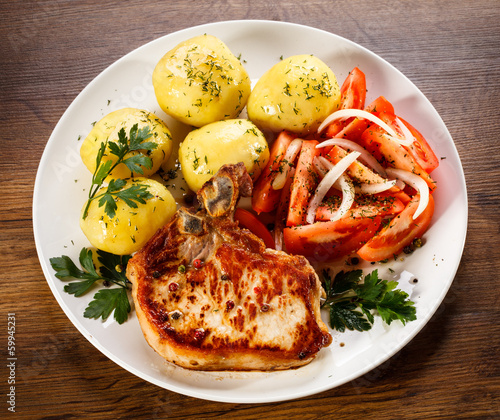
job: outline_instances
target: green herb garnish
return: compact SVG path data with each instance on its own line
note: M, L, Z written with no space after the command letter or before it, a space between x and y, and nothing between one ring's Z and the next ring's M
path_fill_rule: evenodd
M395 320L400 320L403 324L416 319L416 309L413 302L408 299L408 294L396 288L398 282L379 279L377 269L364 277L362 270L342 271L338 273L332 281L329 270L323 270L323 283L327 296L321 308L328 307L330 312L330 327L343 333L346 329L351 330L366 331L371 329L374 322L374 313L378 313L384 322L388 324Z
M139 184L128 187L130 188L123 189L126 183L126 181L122 179L111 180L105 192L99 195L94 197L94 199L99 198L99 207L105 206L105 211L109 218L114 218L117 208L116 199L120 199L126 203L130 208L138 208L137 202L145 205L147 199L154 197L148 190L146 185Z
M113 179L109 182L107 190L104 193L97 195L97 193L110 173L120 164L124 164L132 172L143 175L143 168L151 169L152 165L152 160L146 155L142 153L143 149L147 152L157 148L157 143L145 141L152 136L148 126L138 129L138 124L136 124L129 130L129 136L127 137L124 127L118 133L118 142L108 140L102 143L96 157L96 168L93 175L87 203L82 216L83 220L87 217L90 204L94 199L99 199L99 207L105 206L105 211L109 218L115 217L116 204L115 199L121 199L127 203L130 207L137 208L136 202L143 203L152 196L144 185L134 186L123 189L127 182L122 179ZM102 160L108 148L110 153L118 158L114 161L110 160L103 162ZM126 157L129 152L137 151L139 153Z
M80 253L79 260L82 269L78 268L68 256L55 257L50 259L50 264L56 272L55 276L62 280L76 279L80 281L70 283L64 286L64 291L77 297L82 296L92 288L97 282L101 282L103 287L108 287L113 284L119 287L101 289L95 295L84 312L84 317L97 319L102 317L104 321L114 309L114 318L120 325L126 320L131 309L127 293L129 282L126 277L125 272L127 264L131 256L118 256L101 250L97 250L98 261L102 264L98 270L93 261L93 255L91 249L83 248Z

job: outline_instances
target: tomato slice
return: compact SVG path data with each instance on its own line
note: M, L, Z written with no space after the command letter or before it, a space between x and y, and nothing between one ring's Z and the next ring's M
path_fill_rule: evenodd
M340 109L363 109L365 105L366 95L366 78L364 73L356 66L349 74L344 81L341 87L341 92Z
M359 143L366 149L371 152L374 157L385 166L389 166L409 171L422 177L428 185L431 191L435 191L436 183L424 169L419 164L408 151L400 143L386 135L386 131L378 126L369 126L362 135ZM381 113L379 116L382 120L394 127L395 115L387 113Z
M386 181L386 180L362 163L356 160L348 167L346 171L349 176L356 182L361 183L381 183ZM337 145L333 145L325 157L334 164L338 163L345 157L349 154L347 150Z
M423 213L414 221L412 217L418 207L419 201L419 197L417 194L410 202L401 213L394 217L388 225L383 227L381 231L364 245L357 251L358 255L363 259L367 261L379 261L387 259L399 254L408 245L415 239L421 237L429 227L434 211L434 200L432 195L429 196L429 203Z
M271 186L277 172L279 172L281 162L289 145L296 136L296 135L286 131L282 131L278 136L272 145L270 151L270 157L268 162L263 169L261 174L254 184L252 196L252 209L258 214L265 212L272 212L276 207L280 198L280 190L276 190Z
M313 261L322 262L333 261L351 254L358 249L372 237L378 229L381 223L381 216L372 218L348 218L342 219L332 222L317 222L312 224L285 228L283 232L285 245L287 253L302 255Z
M347 138L356 142L371 123L365 119L355 118L354 119L350 119L348 123L344 122L339 122L342 126L331 125L327 128L326 135L328 137L332 137ZM382 112L386 112L394 114L394 107L384 96L380 96L368 105L365 110L372 113L377 114Z
M354 161L348 168L346 172L352 178L354 182L361 183L372 184L385 182L386 180L377 173L358 161ZM343 158L348 155L347 151L341 147L334 145L326 155L325 157L334 164L336 164ZM395 186L388 190L388 193L397 197L405 204L410 201L410 197L403 191Z
M287 221L287 226L296 226L306 223L306 214L310 199L318 183L318 176L314 167L313 162L314 158L320 154L320 149L315 148L319 141L313 140L304 140L300 152L291 188L290 198L290 202Z
M234 215L234 220L238 221L241 227L250 230L254 234L264 241L267 248L275 249L275 243L273 238L271 234L264 224L253 214L249 211L242 208L236 208Z
M388 194L380 194L370 195L357 195L354 203L351 209L342 217L347 218L373 218L377 216L385 217L397 214L404 210L405 204L399 199ZM316 221L329 221L339 208L341 200L339 196L332 195L325 200L318 208L316 215Z
M367 106L366 110L372 113L376 114L380 114L381 112L385 112L394 114L395 110L394 111L394 107L391 102L387 100L384 96L380 96Z
M356 66L349 74L344 81L341 87L340 96L340 104L339 109L363 109L365 105L366 95L366 78L364 73ZM333 137L347 125L347 121L338 120L333 122L328 126L327 134L329 137Z
M424 137L420 132L409 123L402 118L398 117L407 127L410 131L414 137L414 141L411 146L407 149L412 155L416 162L428 173L430 173L439 166L439 161L437 157L432 149Z

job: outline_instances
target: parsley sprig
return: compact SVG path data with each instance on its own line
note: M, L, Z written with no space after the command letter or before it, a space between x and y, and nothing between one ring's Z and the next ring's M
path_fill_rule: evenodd
M403 324L416 319L416 309L413 302L409 300L408 294L396 288L398 282L385 280L378 278L378 270L374 270L363 278L363 270L341 271L332 279L329 270L324 270L322 274L324 286L327 296L321 307L329 307L330 327L341 332L348 330L366 331L371 329L374 322L374 313L378 313L384 322L390 325L393 320L400 320Z
M98 261L102 264L98 270L94 263L92 250L83 247L79 255L79 261L82 268L78 268L69 256L54 257L50 259L50 264L56 272L55 276L62 280L68 280L75 279L79 281L69 283L64 286L64 291L77 297L84 295L98 282L105 286L117 285L118 287L101 289L96 293L84 312L84 317L97 319L101 317L104 321L114 309L114 318L120 325L126 320L131 309L127 293L129 282L125 275L126 266L131 256L118 256L101 250L97 250Z
M109 218L114 218L117 207L116 203L116 199L120 199L126 202L131 208L137 208L137 202L144 204L147 199L152 198L145 185L135 185L125 189L126 181L122 179L112 179L103 193L97 194L106 179L113 170L120 164L124 164L132 172L143 174L143 168L151 169L153 160L141 151L149 152L157 147L156 142L145 141L152 136L148 126L138 129L138 124L134 124L130 130L128 138L123 126L118 133L118 141L107 141L102 143L96 157L96 168L93 174L91 186L89 190L89 196L82 217L84 220L87 216L90 205L93 200L98 199L99 207L105 206L105 211ZM107 160L103 162L103 158L108 149L111 154L116 156L116 160ZM128 154L134 151L140 152L135 154L130 155Z

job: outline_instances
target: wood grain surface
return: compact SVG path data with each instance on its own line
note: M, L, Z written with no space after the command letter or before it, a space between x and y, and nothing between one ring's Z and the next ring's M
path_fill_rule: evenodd
M267 0L106 2L92 1L16 1L0 1L0 282L2 289L0 304L0 344L3 366L0 370L0 418L53 419L129 419L133 418L198 419L225 418L252 419L500 419L499 337L500 301L500 211L499 107L500 89L500 3L495 0L455 1L396 1ZM408 76L432 102L452 134L463 163L468 188L469 220L465 250L454 283L435 316L413 340L389 361L362 377L337 388L307 398L271 404L232 404L205 401L173 393L151 384L124 370L94 348L74 327L55 300L45 280L36 254L32 223L32 198L36 171L47 140L64 111L83 88L104 69L130 51L161 36L195 25L232 19L265 19L310 25L345 37L380 55ZM16 313L16 414L8 412L7 316Z

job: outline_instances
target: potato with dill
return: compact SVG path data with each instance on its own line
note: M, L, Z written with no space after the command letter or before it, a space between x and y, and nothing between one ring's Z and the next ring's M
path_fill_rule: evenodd
M232 119L212 123L192 131L186 136L179 149L179 158L183 175L190 189L196 192L215 174L222 165L243 162L252 179L256 180L269 159L269 148L264 134L250 121L246 119Z
M93 128L83 142L80 151L81 158L87 168L94 174L96 167L96 157L100 148L102 143L109 142L119 142L119 132L123 128L128 136L131 128L136 124L139 130L148 127L151 135L147 140L156 144L155 148L146 152L147 156L151 159L152 163L150 168L144 167L142 174L133 172L123 163L118 164L111 172L107 179L128 178L135 176L149 176L157 172L161 165L171 154L173 145L172 138L170 131L164 122L154 114L145 110L133 108L124 108L112 112L108 114L95 124ZM102 159L102 164L111 159L116 162L117 157L111 153L108 145ZM140 151L132 151L127 154L127 158L139 154Z
M82 209L82 214L86 209L87 215L80 218L80 227L91 244L98 249L117 255L124 255L131 254L142 248L145 244L161 226L167 223L176 211L176 203L171 193L160 182L144 177L125 179L119 194L113 194L109 192L108 186L100 188L95 197L102 197L109 194L109 199L117 205L111 212L97 200L92 200L88 208ZM135 200L135 205L118 196L126 197L123 192L130 191L131 187L137 197L137 189L142 189L144 200Z
M179 44L163 56L155 67L152 78L155 94L158 102L163 111L172 117L186 124L198 127L217 121L237 117L245 106L251 89L251 84L248 74L240 61L221 40L214 36L205 34L187 40Z
M282 60L267 71L257 82L250 95L247 105L248 116L259 128L276 132L286 130L300 134L307 134L316 130L324 119L338 108L340 103L340 89L334 73L323 61L312 55L296 55Z

